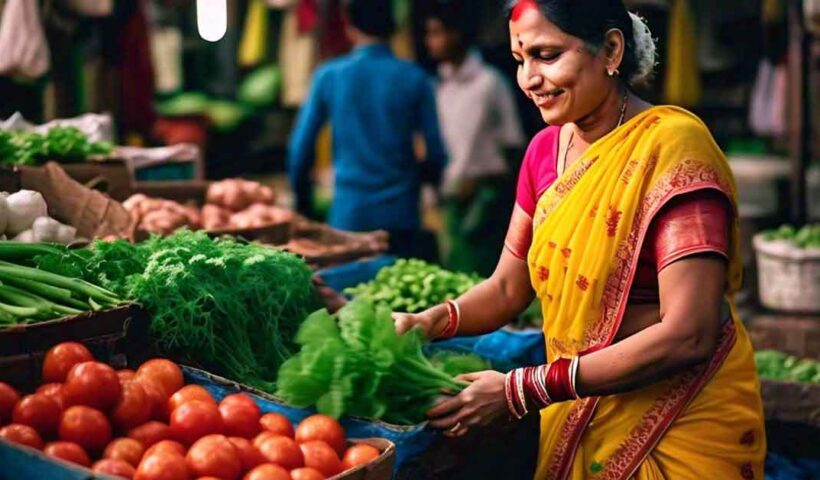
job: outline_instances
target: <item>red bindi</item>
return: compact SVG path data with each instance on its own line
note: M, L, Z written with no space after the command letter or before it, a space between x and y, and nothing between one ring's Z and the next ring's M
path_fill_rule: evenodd
M517 21L527 10L534 9L539 10L538 4L533 0L522 0L516 4L511 13L511 21Z

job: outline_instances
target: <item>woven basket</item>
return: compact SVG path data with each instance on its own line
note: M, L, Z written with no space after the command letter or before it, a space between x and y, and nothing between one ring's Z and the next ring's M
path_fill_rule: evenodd
M768 241L760 234L753 237L757 261L760 301L765 307L780 311L806 313L820 313L820 249L799 249L784 241Z

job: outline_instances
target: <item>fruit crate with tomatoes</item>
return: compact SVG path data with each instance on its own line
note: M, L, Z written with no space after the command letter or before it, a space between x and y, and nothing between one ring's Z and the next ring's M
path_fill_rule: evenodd
M353 439L340 423L327 416L292 410L289 416L277 412L270 402L251 393L220 387L207 373L179 366L167 359L155 358L142 363L134 370L114 368L96 360L90 351L79 343L65 342L50 348L44 357L40 385L35 389L23 390L12 384L0 382L0 479L41 478L85 479L92 478L132 478L138 480L185 480L205 477L229 480L386 480L392 477L396 447L388 440L379 438Z
M35 323L22 324L0 329L0 381L10 382L23 388L35 387L39 379L45 353L54 344L55 339L82 343L95 353L97 357L110 363L124 365L125 359L131 354L139 352L148 342L148 314L137 304L126 304L105 310L88 312Z

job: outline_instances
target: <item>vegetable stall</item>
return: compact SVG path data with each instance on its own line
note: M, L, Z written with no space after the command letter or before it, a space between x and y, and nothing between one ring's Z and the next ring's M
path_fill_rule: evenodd
M329 257L298 255L329 237L342 243L355 239L370 256L387 240L382 235L336 233L302 220L277 203L277 192L241 179L205 184L197 202L143 194L121 204L108 199L107 208L129 218L106 224L131 226L103 231L80 225L65 204L65 188L83 189L47 165L47 181L0 196L0 221L6 240L0 241L0 424L0 461L22 476L61 476L85 479L89 468L99 473L152 480L157 471L179 473L178 478L212 475L218 478L341 478L480 478L503 460L505 472L526 472L537 454L519 446L536 444L537 422L498 422L487 431L448 441L425 425L425 411L446 393L452 394L464 388L457 375L487 369L501 370L544 362L537 303L522 316L523 328L509 328L486 336L427 344L416 331L398 337L390 314L394 311L418 312L460 295L483 280L479 276L449 271L418 260L379 261L379 270L354 282L333 282L346 297L332 312L325 309L325 297L316 286L316 269L327 267ZM816 399L820 370L817 362L763 350L756 355L770 416L817 426L817 407L772 393L786 391ZM277 246L249 237L247 232L276 222L288 222L290 241ZM804 250L812 249L815 229L792 233ZM783 229L767 236L767 241L792 241ZM94 331L88 326L104 323L114 330Z

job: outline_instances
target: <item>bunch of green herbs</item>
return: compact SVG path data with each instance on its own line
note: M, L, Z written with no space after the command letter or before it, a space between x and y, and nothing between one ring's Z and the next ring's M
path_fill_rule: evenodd
M318 411L337 418L344 414L382 420L397 424L414 424L424 420L424 414L443 390L458 392L466 386L441 369L433 365L422 353L423 337L417 329L401 336L396 333L390 309L383 305L375 305L367 300L355 299L333 316L323 309L313 313L302 325L295 340L301 347L301 351L283 364L279 372L277 395L288 403L300 407L316 406Z
M65 255L46 254L34 258L40 268L56 272L73 273L80 272L83 276L142 304L151 314L151 332L164 348L180 355L211 371L264 390L273 391L278 367L297 350L293 339L302 320L320 305L311 281L311 272L302 259L291 254L259 245L243 243L229 238L211 239L206 233L181 230L167 237L155 237L136 245L120 240L113 242L96 241L83 254Z

